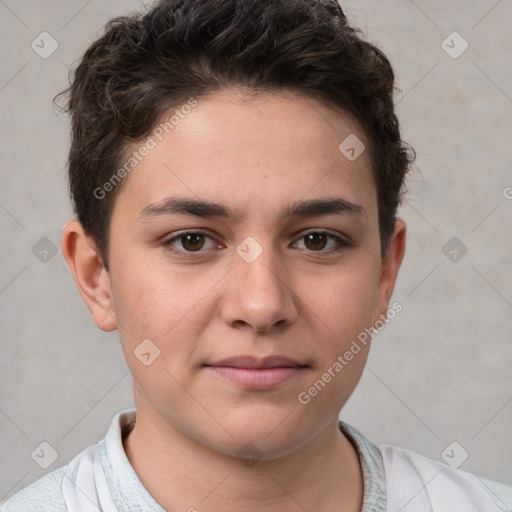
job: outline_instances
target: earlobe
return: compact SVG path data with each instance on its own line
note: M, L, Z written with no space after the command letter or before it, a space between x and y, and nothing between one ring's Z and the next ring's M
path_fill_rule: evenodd
M62 251L73 276L78 289L91 314L95 323L100 329L109 332L117 329L109 275L95 249L93 242L86 234L79 220L73 219L64 226L62 233Z
M377 314L377 318L380 318L380 315L386 315L394 288L399 270L404 256L406 243L406 225L401 219L397 219L395 223L395 228L390 241L385 255L382 259L381 266L381 272L379 286L379 302Z

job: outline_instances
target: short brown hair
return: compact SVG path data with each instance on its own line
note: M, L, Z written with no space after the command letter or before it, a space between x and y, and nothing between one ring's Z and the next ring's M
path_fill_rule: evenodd
M197 98L226 88L239 87L255 92L263 91L276 92L288 90L349 112L361 123L369 140L372 169L377 185L379 224L382 256L386 249L393 231L405 176L414 158L414 150L401 140L399 123L394 112L394 73L386 56L375 46L363 40L360 31L350 26L339 4L334 0L165 0L158 2L149 12L111 19L106 26L104 34L87 49L74 73L70 87L59 94L70 94L65 110L71 114L72 136L68 162L69 186L75 214L95 244L105 266L108 271L109 225L115 198L121 187L121 183L99 199L94 191L102 187L122 164L127 147L149 135L166 111L185 102L191 97Z

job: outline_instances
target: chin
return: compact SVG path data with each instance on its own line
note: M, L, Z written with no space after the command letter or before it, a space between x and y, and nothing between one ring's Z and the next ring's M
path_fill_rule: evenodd
M225 429L219 428L215 439L210 438L207 444L216 450L235 457L244 458L270 460L285 456L307 442L308 437L307 426L293 418L282 409L280 415L266 415L257 411L242 418L232 419L232 421L223 421L222 425ZM299 430L300 424L305 430Z

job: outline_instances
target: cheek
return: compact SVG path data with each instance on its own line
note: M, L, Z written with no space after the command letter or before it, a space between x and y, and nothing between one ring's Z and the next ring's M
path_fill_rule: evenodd
M148 337L158 340L180 323L181 319L186 322L185 315L194 308L194 304L198 302L198 298L205 294L207 290L206 283L203 287L198 287L186 278L186 273L176 272L171 273L160 265L152 265L146 261L138 261L126 259L116 267L116 274L113 278L115 283L114 298L116 313L116 317L128 333L130 338L136 339Z
M353 275L349 274L332 281L328 292L318 294L313 302L318 324L314 344L317 363L314 374L302 388L297 397L298 402L308 409L310 414L322 416L328 410L339 411L347 401L358 383L365 366L371 342L371 328L376 309L378 297L374 273L368 272L364 278L358 273Z
M324 351L332 357L333 350L339 352L365 329L372 325L378 306L378 266L369 262L364 262L362 258L359 262L350 268L346 268L324 280L322 284L317 286L314 293L309 292L309 298L307 302L322 329L325 334L325 342L331 348ZM307 288L304 288L303 295L308 296Z
M141 368L140 362L134 357L143 341L149 339L156 346L153 350L159 353L154 366L167 368L176 376L183 372L184 361L189 361L214 309L210 303L208 294L219 278L203 274L195 280L191 272L187 278L187 271L175 270L171 273L163 267L126 260L116 268L116 275L112 277L115 284L113 288L115 308L123 349L131 370L139 376ZM143 372L144 377L149 372ZM131 276L127 280L124 276Z
M194 350L194 341L197 337L201 326L196 323L196 312L193 305L198 302L197 295L180 279L170 280L154 272L150 276L127 280L117 287L116 313L120 326L119 331L123 352L137 389L154 408L158 408L161 401L164 405L164 409L171 403L178 409L190 405L182 386L187 386L187 375L185 370Z

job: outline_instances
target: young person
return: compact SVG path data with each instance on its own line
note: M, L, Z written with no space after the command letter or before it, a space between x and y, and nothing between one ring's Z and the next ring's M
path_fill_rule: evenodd
M496 512L512 506L512 488L460 471L411 451L388 445L376 447L353 427L338 420L339 413L360 380L372 335L397 308L390 300L405 248L406 224L396 217L402 186L414 155L401 138L393 102L394 73L386 57L351 28L336 1L294 0L170 0L158 2L147 14L115 19L85 53L68 92L73 127L68 176L76 217L63 228L62 250L96 326L105 331L118 330L124 354L133 377L136 408L116 415L105 438L10 498L1 511L201 511L255 510L371 512L375 511Z

